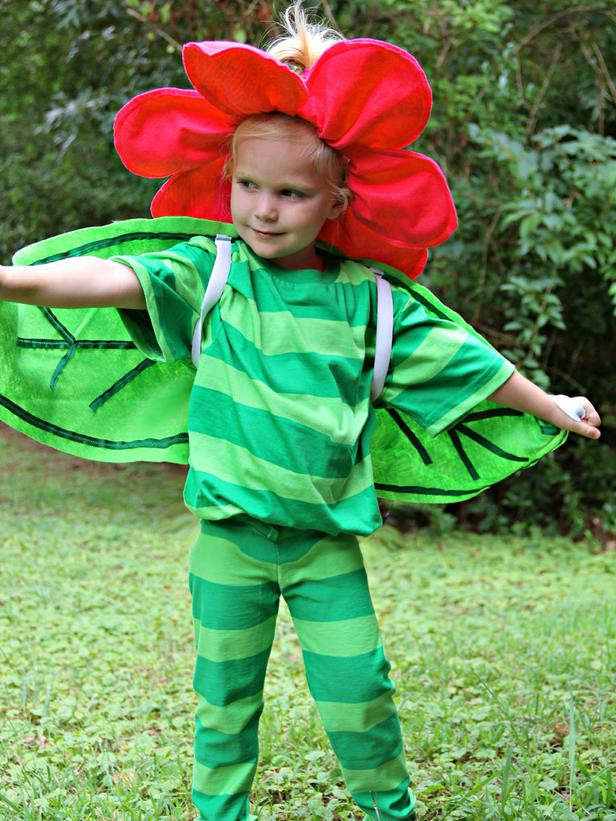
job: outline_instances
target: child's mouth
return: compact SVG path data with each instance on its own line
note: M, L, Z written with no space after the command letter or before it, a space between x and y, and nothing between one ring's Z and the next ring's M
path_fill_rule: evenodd
M272 232L264 231L257 229L253 229L254 233L255 233L259 236L264 237L274 237L281 236L283 232Z

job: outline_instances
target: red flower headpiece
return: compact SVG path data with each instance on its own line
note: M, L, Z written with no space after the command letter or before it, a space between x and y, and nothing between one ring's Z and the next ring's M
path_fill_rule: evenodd
M421 273L427 257L427 248L443 241L456 229L456 213L448 186L438 164L425 156L402 149L419 136L429 117L432 93L421 66L408 52L390 44L369 38L335 42L302 77L263 51L247 45L221 41L189 43L183 49L184 67L195 90L161 88L136 96L119 111L114 126L116 148L128 170L149 178L170 177L152 199L152 216L184 215L230 222L228 182L222 180L230 136L243 119L260 113L279 112L306 120L315 126L318 136L349 159L347 184L354 196L344 214L335 221L327 220L318 238L340 249L347 257L379 260L415 277Z

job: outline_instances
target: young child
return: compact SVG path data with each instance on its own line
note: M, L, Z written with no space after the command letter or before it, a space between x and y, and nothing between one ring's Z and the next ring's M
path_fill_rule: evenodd
M408 819L416 817L392 686L356 536L371 533L380 525L370 447L376 417L372 398L377 292L373 270L349 257L375 259L415 277L425 264L426 247L444 240L455 227L455 213L443 175L431 160L401 149L419 134L429 115L430 91L420 66L402 49L372 40L346 41L307 23L297 7L287 36L266 53L232 43L196 43L185 47L185 66L196 91L161 89L137 97L120 112L116 125L117 148L129 169L147 176L171 176L153 201L153 216L182 215L217 220L213 233L231 218L236 233L228 282L204 325L188 413L190 467L184 493L186 504L200 520L200 535L189 556L197 654L194 681L197 697L193 797L201 818L219 821L250 819L248 798L258 759L258 729L264 678L281 594L285 597L302 645L308 682L354 801L369 818ZM486 400L535 416L561 429L598 439L600 418L587 398L577 397L584 418L574 419L466 326L431 309L421 295L400 284L393 287L393 353L378 405L415 421L433 435L448 429ZM0 269L0 299L49 308L115 306L138 348L151 360L190 364L195 330L217 251L209 236L199 235L161 251L103 259L92 256Z

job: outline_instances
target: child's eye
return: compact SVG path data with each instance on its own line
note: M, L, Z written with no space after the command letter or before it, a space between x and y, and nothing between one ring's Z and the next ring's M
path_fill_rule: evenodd
M245 179L237 179L236 182L238 185L246 190L256 190L256 184L249 180Z
M285 189L281 192L283 196L292 199L304 199L306 195L304 192L292 189Z

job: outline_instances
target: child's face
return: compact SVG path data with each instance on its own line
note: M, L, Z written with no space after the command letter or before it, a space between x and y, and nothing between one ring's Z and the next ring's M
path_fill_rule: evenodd
M325 221L337 217L341 210L340 206L335 204L333 195L310 161L302 156L302 144L280 140L246 137L239 141L232 178L231 211L234 224L240 236L256 254L287 269L321 268L321 261L315 250L315 241Z

